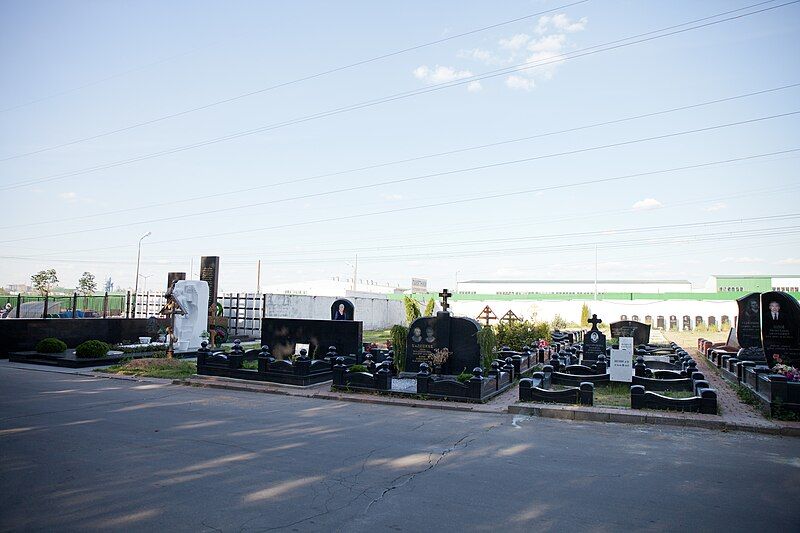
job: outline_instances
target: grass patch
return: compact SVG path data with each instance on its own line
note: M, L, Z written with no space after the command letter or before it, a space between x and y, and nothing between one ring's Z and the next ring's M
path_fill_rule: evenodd
M760 409L761 403L755 393L748 388L740 384L734 384L733 387L738 397L742 402L755 408Z
M102 369L96 369L97 372L134 376L174 379L186 378L196 373L196 363L177 359L157 358L148 358L144 359L135 359L122 364L112 366Z
M631 408L630 397L630 385L622 383L613 383L605 386L596 386L594 390L594 406L622 407Z
M244 361L243 360L241 369L254 370L258 370L258 362L259 361L256 360L252 361Z
M594 406L620 407L631 408L630 397L630 385L623 383L611 383L613 384L602 386L596 386L594 390ZM687 398L695 396L694 392L686 391L651 391L663 396L676 399Z
M391 329L383 329L381 330L369 330L363 332L363 341L366 342L379 344L383 344L391 339Z

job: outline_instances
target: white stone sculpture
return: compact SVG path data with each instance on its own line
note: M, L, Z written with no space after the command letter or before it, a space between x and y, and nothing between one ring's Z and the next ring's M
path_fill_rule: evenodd
M186 314L175 314L175 322L174 335L178 341L188 341L188 350L195 350L200 347L200 343L204 340L202 334L207 330L208 320L209 294L209 287L207 282L194 280L178 280L175 285L172 294Z

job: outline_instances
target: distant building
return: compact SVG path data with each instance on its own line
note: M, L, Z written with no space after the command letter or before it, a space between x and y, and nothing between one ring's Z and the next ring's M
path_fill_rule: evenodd
M563 295L580 295L593 294L595 290L595 280L470 280L459 282L457 293L462 294L512 295L540 294ZM692 292L692 284L686 280L597 280L596 285L598 294L615 293L681 293Z
M733 276L717 275L711 277L711 286L715 292L739 292L744 293L773 291L794 292L800 292L800 275L777 275L773 276L765 275L741 276Z
M359 279L354 288L352 279L335 277L327 279L287 283L281 284L272 284L262 287L262 292L269 294L285 294L319 296L374 296L401 293L405 290L397 286L366 279Z
M9 293L14 294L24 294L29 293L33 291L32 287L25 284L12 284L5 286L5 290Z

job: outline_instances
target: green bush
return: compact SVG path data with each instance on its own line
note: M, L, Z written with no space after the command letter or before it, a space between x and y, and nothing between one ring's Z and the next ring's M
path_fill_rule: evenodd
M477 334L480 349L482 364L484 368L489 368L494 357L494 351L497 345L497 338L494 329L490 326L484 326Z
M394 353L394 362L396 367L401 370L404 370L404 365L406 350L406 343L408 332L408 328L402 325L394 325L390 331L391 342Z
M366 366L359 364L355 364L357 365L352 365L349 369L350 372L369 372Z
M407 321L410 326L416 318L420 318L421 314L419 302L415 299L409 296L404 296L403 300L406 316Z
M62 341L56 338L46 338L39 341L36 345L36 351L40 353L46 354L59 353L64 351L67 349L67 345Z
M568 324L566 320L557 313L552 320L551 325L553 330L562 330L566 328Z
M549 340L551 331L549 325L544 322L521 321L523 322L517 322L501 323L496 326L496 346L509 346L512 350L519 351L526 345L533 348L535 342L539 339Z
M105 357L110 349L110 347L107 343L97 340L88 340L77 346L75 354L79 358L96 358Z

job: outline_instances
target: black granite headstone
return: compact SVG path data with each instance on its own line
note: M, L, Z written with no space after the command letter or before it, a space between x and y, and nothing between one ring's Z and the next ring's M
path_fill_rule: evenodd
M455 317L446 312L438 312L435 317L422 317L415 320L409 329L406 346L405 372L419 372L419 365L424 362L428 364L434 351L447 349L450 355L448 360L442 367L441 373L453 375L466 371L470 372L473 368L481 366L481 356L477 336L481 326L476 320L464 317Z
M167 279L167 289L171 288L173 284L177 281L186 279L186 272L169 272Z
M768 364L772 367L776 362L791 365L800 363L800 305L795 298L784 292L773 291L761 294L762 328L763 345Z
M611 336L616 338L625 337L632 337L634 340L634 345L647 344L649 341L651 325L650 325L630 320L632 321L620 321L610 324Z
M587 362L587 363L596 361L600 355L605 355L606 351L606 336L597 328L597 324L602 323L602 320L598 319L596 314L593 314L591 319L587 320L592 325L592 329L584 336L583 343L583 360Z
M736 330L737 337L739 345L743 348L762 348L761 328L760 293L752 293L737 299L737 303L739 311L739 317Z
M331 306L331 320L354 320L354 305L350 300L344 299L336 299Z
M295 344L309 344L309 356L315 359L322 359L330 346L334 346L339 354L346 356L359 354L362 346L363 330L363 324L359 321L342 321L307 319L275 318L263 318L262 323L262 332L261 339L262 345L269 346L274 357L278 359L286 358L295 353Z
M218 295L219 265L219 256L205 256L201 257L199 279L208 283L209 289L209 309L211 316L215 316L216 307Z

